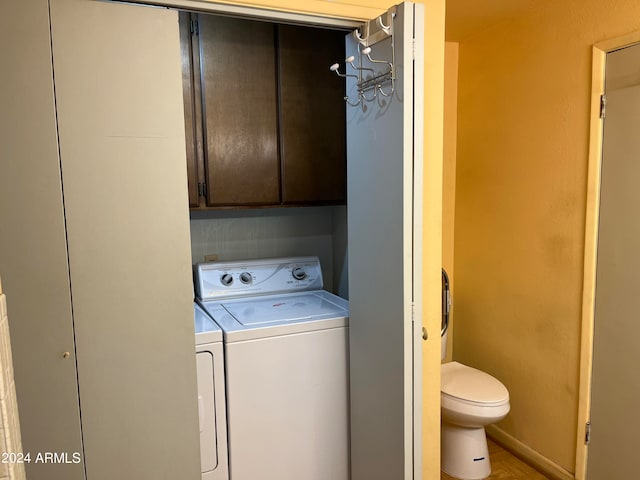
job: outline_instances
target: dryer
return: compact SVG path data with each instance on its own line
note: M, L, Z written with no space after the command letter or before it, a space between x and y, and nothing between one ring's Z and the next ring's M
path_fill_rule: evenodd
M194 312L196 347L196 356L200 437L201 464L202 480L229 480L227 438L223 338L221 329L198 305L194 303Z
M200 304L222 329L224 338L230 475L233 480L275 479L280 480L349 480L348 354L348 301L324 291L320 263L317 256L200 264L196 270L196 290Z

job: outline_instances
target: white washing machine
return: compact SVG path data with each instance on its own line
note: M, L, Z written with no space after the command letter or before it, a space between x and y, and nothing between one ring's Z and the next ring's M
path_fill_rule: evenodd
M228 461L224 364L223 336L220 328L198 305L194 303L198 397L202 480L229 480Z
M348 301L323 290L321 266L317 257L303 257L199 264L196 273L196 289L199 300L207 312L223 330L225 352L229 467L232 480L349 480L348 357Z

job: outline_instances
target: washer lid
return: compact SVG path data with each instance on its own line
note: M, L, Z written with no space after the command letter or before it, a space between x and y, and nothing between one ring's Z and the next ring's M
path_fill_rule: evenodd
M194 303L194 323L195 329L196 345L202 345L214 342L221 342L223 337L221 329L205 311L198 305Z
M348 301L323 290L310 292L302 292L231 299L223 301L209 301L200 303L208 314L222 328L225 343L237 342L293 334L311 332L325 329L348 327Z
M484 372L464 365L457 362L451 362L441 365L441 392L452 397L471 402L489 404L502 403L509 400L509 394L507 389L499 380Z
M346 315L345 309L314 293L287 295L273 295L262 298L256 298L239 302L222 302L223 307L241 324L247 326L256 326L276 322L283 323L317 318L340 317Z

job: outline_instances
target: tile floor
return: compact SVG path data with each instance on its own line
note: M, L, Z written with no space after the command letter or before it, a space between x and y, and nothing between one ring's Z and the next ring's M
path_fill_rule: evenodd
M492 473L487 480L548 480L548 478L512 455L494 442L489 439L488 444L492 469ZM444 473L441 473L441 480L458 480Z

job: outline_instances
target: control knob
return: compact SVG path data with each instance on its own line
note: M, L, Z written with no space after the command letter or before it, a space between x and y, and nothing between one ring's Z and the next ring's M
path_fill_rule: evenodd
M243 284L250 284L252 281L252 277L251 273L247 272L242 272L240 275L240 279Z
M223 286L230 286L233 282L233 277L231 274L227 273L226 273L222 275L220 280Z
M292 270L292 276L297 280L304 280L307 276L307 275L304 269L300 267L297 267Z

